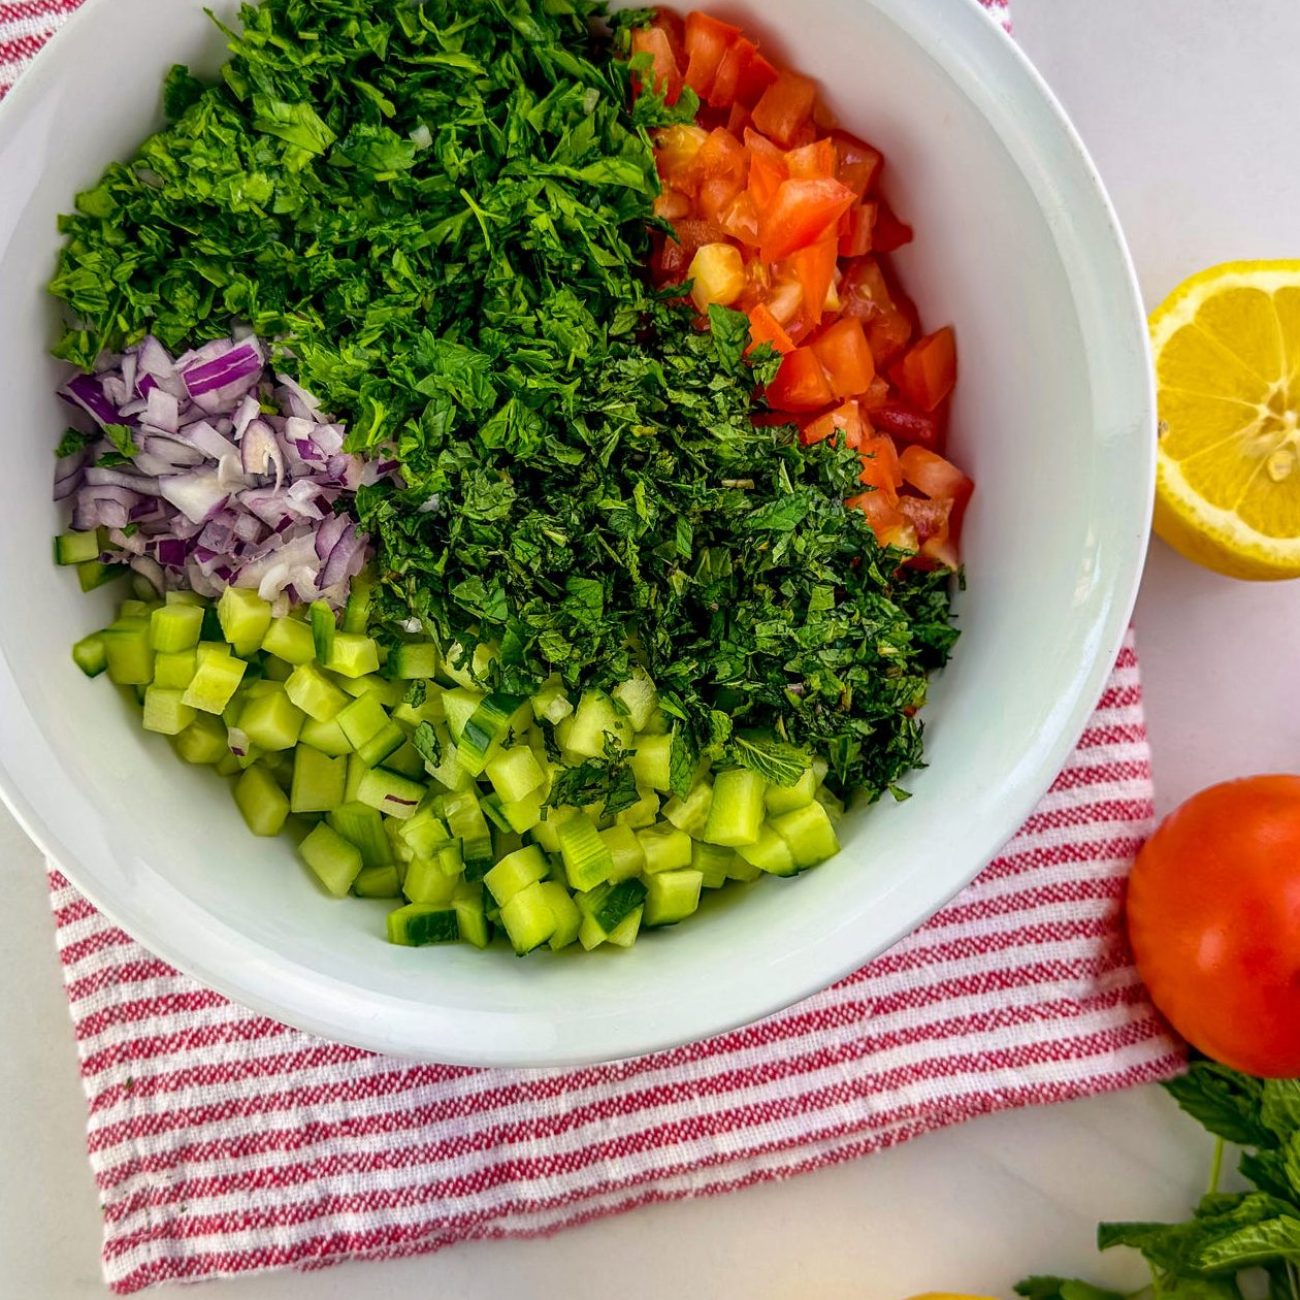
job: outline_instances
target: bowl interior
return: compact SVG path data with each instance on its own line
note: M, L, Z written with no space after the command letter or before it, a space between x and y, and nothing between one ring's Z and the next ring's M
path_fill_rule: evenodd
M772 1011L846 973L918 923L975 874L1038 799L1084 722L1128 617L1145 543L1151 470L1151 403L1141 316L1121 239L1086 157L1029 68L970 0L802 0L796 21L784 0L747 0L717 9L760 30L790 63L819 77L841 122L887 151L887 196L918 232L898 266L927 323L956 323L962 353L952 452L979 482L967 530L968 589L956 602L963 639L927 710L928 767L907 782L915 798L850 815L839 860L798 880L749 889L700 923L644 939L631 952L516 962L460 948L407 951L382 942L384 905L329 900L307 880L288 843L249 838L221 781L177 762L165 740L144 735L115 691L83 678L67 657L70 643L107 619L111 596L84 597L48 560L59 517L50 500L51 449L64 420L53 394L61 369L46 356L56 315L43 291L57 247L54 219L112 158L126 157L157 120L160 76L176 60L212 69L223 49L200 4L167 0L91 0L0 111L0 389L7 394L9 486L0 542L0 756L5 794L24 823L88 894L149 946L235 998L304 1028L372 1048L457 1062L546 1064L622 1056L706 1034Z

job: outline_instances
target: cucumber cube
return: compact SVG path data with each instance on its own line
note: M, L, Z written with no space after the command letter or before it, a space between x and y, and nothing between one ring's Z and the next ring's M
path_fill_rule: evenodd
M349 755L353 748L335 718L326 722L319 722L309 716L304 722L300 735L300 743L306 744L326 754L337 757Z
M399 838L410 850L415 858L430 858L442 846L448 843L450 839L446 826L430 807L426 806L418 811L414 817L401 823L398 828Z
M324 667L347 678L354 679L379 672L378 644L371 638L360 634L338 632L334 635Z
M205 610L209 608L207 598L195 592L182 589L176 589L165 592L164 603L169 605L176 604L193 605Z
M305 715L290 699L284 687L277 683L267 683L269 689L249 699L240 712L239 725L253 744L267 752L292 749L298 742Z
M416 858L408 865L402 890L409 902L445 905L450 903L462 882L458 875L446 873L436 859Z
M698 909L703 881L703 873L692 869L683 869L654 874L645 882L646 892L643 922L646 927L666 926L678 923Z
M789 847L796 866L802 870L817 865L838 854L840 847L833 824L826 809L820 802L814 801L806 806L771 819L769 825Z
M636 667L631 677L613 690L612 696L627 712L627 721L634 733L643 731L657 706L657 693L654 683L644 669Z
M589 950L605 942L634 915L636 920L632 928L633 936L640 920L642 906L646 895L646 888L639 880L626 880L613 885L601 886L587 894L578 896L576 903L583 917L578 940Z
M447 724L452 740L459 743L466 725L486 696L481 692L466 687L456 687L443 692L443 701Z
M627 717L619 714L609 697L597 691L588 691L583 694L573 718L571 727L563 744L568 751L582 758L598 758L604 755L607 735L622 747L628 747L632 737Z
M789 845L768 823L764 823L755 842L749 845L739 846L735 850L738 856L753 867L769 874L781 876L795 875L799 869Z
M121 618L101 633L105 647L108 677L115 683L121 685L146 685L152 681L154 669L154 652L149 642L148 621L142 618Z
M640 788L638 801L618 814L616 818L617 823L636 829L653 825L657 819L660 803L658 796L654 791L647 788Z
M484 771L487 763L498 754L516 716L527 705L515 697L495 693L484 698L465 723L457 740L458 750L458 762L476 777Z
M216 607L223 636L233 647L237 655L246 656L253 654L261 647L263 639L270 626L272 615L270 603L264 600L253 590L230 586L224 591Z
M154 685L183 691L188 687L197 670L197 654L193 648L172 652L160 652L155 655ZM186 608L181 605L170 608Z
M393 724L379 701L370 695L364 695L353 700L340 709L336 715L338 723L350 744L359 751L363 745L377 737ZM387 753L398 747L405 740L398 730L398 740Z
M75 643L72 649L73 660L85 675L92 678L99 676L107 669L108 664L106 644L101 633L93 633Z
M635 832L644 852L646 861L645 872L649 874L689 867L691 862L692 844L690 837L686 832L668 823L660 823L655 826Z
M568 698L562 682L558 675L553 675L532 698L531 706L534 717L539 722L544 720L556 726L574 713L574 708Z
M248 665L242 660L228 654L205 653L205 645L200 645L197 652L197 669L184 694L184 702L194 708L212 714L222 714L228 707L243 678Z
M423 759L413 745L408 741L384 759L384 766L412 780L424 782L427 776Z
M289 801L269 771L263 766L251 766L244 772L234 786L234 797L247 825L254 835L269 837L279 834L283 828L290 811Z
M423 784L381 767L369 769L361 778L356 793L357 801L398 820L407 820L414 817L427 790Z
M183 761L198 765L212 765L220 762L229 755L226 727L217 718L209 714L196 714L194 721L173 739L174 748Z
M334 612L327 602L318 599L309 607L309 625L312 633L316 660L324 664L329 659L334 638L337 634L337 620Z
M484 890L480 884L462 884L458 888L451 903L457 914L461 939L480 949L485 948L489 941L489 930L484 904Z
M551 950L556 951L576 943L583 918L575 902L563 885L557 881L541 881L539 887L556 923L556 929L548 941Z
M384 830L382 817L375 809L358 802L347 802L327 814L327 821L330 827L345 839L357 847L361 855L362 865L367 867L389 865L394 859L389 839Z
M475 647L471 657L458 642L453 642L441 666L442 675L459 686L474 689L486 681L491 663L499 656L499 649L488 643L479 643Z
M545 779L545 772L538 762L531 749L520 744L500 751L486 763L484 771L503 802L514 802L537 790Z
M331 678L343 691L354 699L369 694L388 710L395 709L405 696L405 688L402 682L387 679L372 673L356 678L352 678L336 673Z
M353 882L352 891L357 897L368 898L394 899L401 896L402 889L397 867L392 865L361 869Z
M713 889L721 888L728 880L728 872L736 858L735 850L699 841L692 841L691 868L701 873L704 888Z
M768 816L776 816L805 806L813 801L817 790L817 778L813 769L809 768L803 772L795 784L788 787L769 785L764 795L764 802Z
M387 929L389 942L403 946L422 946L459 941L459 918L456 910L443 904L411 903L388 914Z
M319 722L327 722L335 718L350 702L348 696L313 663L303 663L295 668L285 683L285 689L291 702L311 718Z
M116 579L129 571L126 566L116 565L106 565L96 559L87 561L76 566L79 585L82 592L87 593Z
M754 771L743 767L720 771L715 776L708 817L701 838L718 845L733 847L756 842L764 818L767 783Z
M691 836L701 837L708 822L713 798L713 788L702 780L697 782L685 799L673 798L663 807L663 815L670 823Z
M62 566L78 565L96 560L101 552L101 545L97 529L86 531L73 531L56 536L54 540L54 553L55 563Z
M299 744L294 751L290 803L292 813L327 812L343 804L346 779L347 759L330 756L305 744Z
M844 802L831 790L823 784L816 792L815 801L822 805L831 821L833 826L844 816L845 809Z
M153 649L160 653L169 653L191 650L198 644L205 610L197 606L181 604L170 604L153 610L150 617L150 638Z
M643 915L643 908L638 908L607 935L607 942L613 946L626 949L632 947L638 935Z
M403 680L426 679L433 678L439 670L439 656L437 646L431 642L408 642L398 645L392 652L387 668L390 676Z
M504 905L522 890L546 877L548 870L548 864L542 851L536 846L532 845L505 856L485 874L484 882L498 905Z
M262 640L261 648L290 664L297 666L309 663L315 658L315 645L310 626L302 620L286 616L273 618Z
M516 953L524 955L546 942L554 935L558 927L558 922L547 901L547 896L539 883L534 883L512 896L501 908L501 921Z
M646 857L645 852L634 830L627 825L617 825L598 832L600 838L610 853L614 868L608 877L609 881L619 881L640 875L646 868Z
M183 693L180 689L168 688L151 685L146 689L143 704L143 726L145 730L176 737L196 719L196 710L183 703Z
M576 813L562 821L558 828L558 845L568 883L574 891L585 892L608 880L614 869L613 858L591 819L586 814Z
M365 763L358 754L352 753L347 756L347 777L345 787L345 802L350 803L356 802L356 792L364 775L369 769L369 764Z
M501 802L501 813L512 830L519 834L533 830L542 822L544 806L544 797L539 789L518 800Z
M301 842L298 849L300 855L329 893L338 898L345 897L363 869L363 858L359 849L327 824L321 822Z
M736 853L734 860L727 869L727 880L741 883L751 883L765 874L760 868L752 865Z
M545 815L530 831L533 840L549 853L556 854L560 852L559 830L563 822L576 815L576 811L570 808L549 808L545 810Z
M635 751L631 758L630 765L639 786L666 793L671 787L670 767L672 740L670 735L643 735L636 736L634 743Z

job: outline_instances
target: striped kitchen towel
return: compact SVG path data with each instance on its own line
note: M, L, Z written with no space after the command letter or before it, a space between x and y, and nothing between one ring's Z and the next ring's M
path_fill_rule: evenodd
M1117 923L1127 868L1152 823L1151 783L1137 660L1129 644L1071 761L1027 824L976 882L913 936L834 988L746 1029L641 1059L577 1070L479 1070L404 1062L321 1041L246 1011L170 968L106 920L56 872L49 874L57 933L89 1102L89 1149L105 1216L104 1271L112 1289L126 1294L157 1282L429 1252L464 1240L538 1235L660 1200L714 1194L855 1157L976 1115L1010 1107L1067 1100L1171 1076L1183 1060L1140 986Z

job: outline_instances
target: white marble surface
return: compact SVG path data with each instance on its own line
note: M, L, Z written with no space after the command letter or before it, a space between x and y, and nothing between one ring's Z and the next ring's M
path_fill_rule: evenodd
M1002 1293L1024 1272L1051 1269L1120 1279L1133 1262L1094 1256L1091 1231L1098 1217L1179 1215L1203 1185L1209 1148L1157 1091L1150 1090L1061 1107L993 1117L864 1161L706 1203L655 1207L542 1242L464 1247L425 1259L210 1285L223 1300L366 1300L413 1295L466 1298L748 1297L887 1298L943 1287ZM1300 40L1300 6L1287 0L1015 0L1018 35L1073 115L1100 164L1129 234L1148 298L1153 304L1185 274L1222 258L1295 255L1300 188L1300 146L1287 100ZM0 966L0 1300L64 1300L105 1295L97 1270L98 1213L82 1145L83 1107L37 855L0 811L0 891L5 911ZM1152 555L1137 615L1161 808L1222 777L1300 766L1300 713L1293 708L1295 649L1300 642L1300 586L1240 586L1195 570L1157 544Z

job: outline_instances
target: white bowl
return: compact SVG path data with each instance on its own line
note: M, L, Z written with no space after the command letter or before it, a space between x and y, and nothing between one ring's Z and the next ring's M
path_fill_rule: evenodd
M970 589L956 601L963 637L926 710L928 767L909 780L915 798L850 816L838 860L793 882L767 881L694 924L644 938L632 951L519 961L466 948L403 950L382 941L384 904L330 901L308 881L287 842L251 839L221 782L178 762L163 739L142 734L113 689L82 677L69 660L70 643L107 619L112 596L83 597L49 562L49 540L60 522L50 498L52 447L64 421L53 395L61 370L45 353L56 332L56 308L43 292L58 246L54 219L111 159L127 157L157 121L161 76L174 61L213 70L224 51L198 0L90 0L0 107L0 393L4 394L7 482L0 528L0 782L14 814L81 890L150 949L241 1003L328 1038L395 1054L457 1063L551 1065L624 1057L714 1033L775 1011L847 974L918 925L970 880L1019 826L1065 760L1099 694L1128 619L1146 547L1153 479L1154 411L1144 319L1124 243L1096 172L1060 109L1016 47L971 0L745 0L716 8L762 31L794 66L819 77L840 120L887 151L887 193L919 234L897 262L927 321L957 323L962 371L954 417L954 456L979 482L965 537Z

